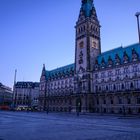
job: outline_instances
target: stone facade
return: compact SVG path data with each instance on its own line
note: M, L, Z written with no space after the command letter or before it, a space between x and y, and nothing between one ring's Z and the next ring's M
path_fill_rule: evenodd
M95 101L94 107L94 111L98 112L102 112L107 113L105 112L112 113L126 113L133 114L140 113L140 63L138 55L137 54L137 59L133 59L124 63L120 63L118 64L113 61L114 65L109 67L108 63L106 67L102 67L101 65L99 70L99 65L97 65L97 69L93 72L93 92L96 94L94 98L94 103ZM131 45L134 47L137 45Z
M22 106L25 107L29 107L33 108L38 107L38 103L39 91L39 83L35 82L17 82L16 84L15 82L14 89L14 94L13 101L14 107Z
M69 105L70 107L71 105L71 95L73 94L74 84L74 64L66 66L65 67L56 69L50 72L45 70L45 66L43 66L42 75L41 74L40 85L40 108L43 109L47 109L48 105L51 111L70 111ZM46 100L43 99L46 98Z
M69 65L49 71L45 70L45 64L43 67L41 76L40 81L40 94L39 98L40 104L40 109L44 110L53 111L78 112L118 113L124 113L135 114L140 113L140 44L134 44L129 46L123 47L122 46L112 50L102 53L101 52L100 26L99 20L98 20L95 8L93 4L93 0L82 0L82 2L79 17L75 27L76 31L75 62L74 64Z

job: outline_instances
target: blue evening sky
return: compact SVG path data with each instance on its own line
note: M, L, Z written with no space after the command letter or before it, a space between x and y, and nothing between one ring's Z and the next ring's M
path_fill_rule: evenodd
M14 79L14 70L17 69L17 81L39 81L41 73L43 62L46 66L46 69L50 70L64 65L70 64L74 62L75 38L75 31L74 27L78 17L81 4L81 0L0 0L0 82L8 86L12 87ZM101 31L101 36L102 52L111 49L118 47L122 44L124 46L138 42L137 27L135 13L140 10L140 0L94 0L95 5L98 17L102 26Z

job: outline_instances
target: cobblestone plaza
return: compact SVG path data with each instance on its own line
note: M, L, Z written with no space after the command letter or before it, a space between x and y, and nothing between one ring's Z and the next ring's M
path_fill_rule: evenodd
M0 140L140 140L140 117L136 116L127 117L121 116L111 116L92 114L93 115L88 114L84 115L81 114L79 117L75 114L61 113L42 113L20 112L2 112L1 110L0 115Z

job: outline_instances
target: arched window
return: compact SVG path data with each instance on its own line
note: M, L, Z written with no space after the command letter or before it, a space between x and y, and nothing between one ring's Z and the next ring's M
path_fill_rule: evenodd
M124 84L122 84L122 89L124 89Z
M119 96L118 99L119 104L122 104L122 100Z
M131 99L129 97L127 100L128 105L129 104L131 104Z
M106 86L106 91L108 91L108 86Z
M131 83L131 88L135 87L134 86L132 82Z
M114 104L112 97L111 99L111 104Z
M116 88L115 83L113 89L116 90Z

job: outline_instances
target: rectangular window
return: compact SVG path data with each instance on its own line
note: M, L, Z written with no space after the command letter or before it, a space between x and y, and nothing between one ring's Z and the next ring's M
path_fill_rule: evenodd
M101 74L101 78L105 78L105 72L102 72Z
M122 104L122 100L123 99L119 98L119 104Z
M136 65L137 66L133 66L133 72L137 72L138 70L138 66Z
M137 104L140 104L140 98L137 98Z
M116 75L120 75L121 71L120 73L120 69L117 69L116 71Z
M109 77L113 76L112 75L112 71L109 71L108 74Z
M134 88L137 89L139 88L139 85L138 80L135 80L134 83Z
M95 74L95 78L97 79L98 78L98 74Z
M126 91L127 90L131 89L130 88L130 82L125 82Z
M129 71L128 67L125 67L124 69L124 73L127 74L129 73Z

